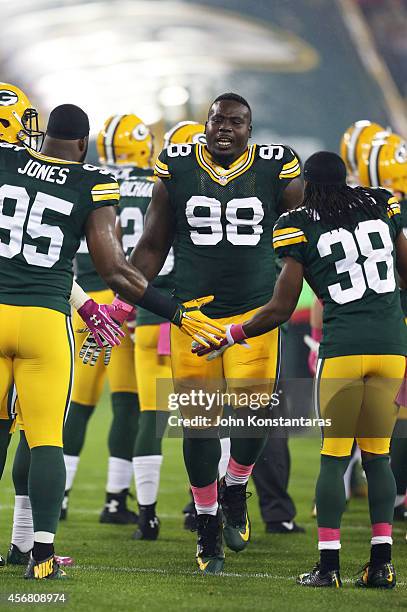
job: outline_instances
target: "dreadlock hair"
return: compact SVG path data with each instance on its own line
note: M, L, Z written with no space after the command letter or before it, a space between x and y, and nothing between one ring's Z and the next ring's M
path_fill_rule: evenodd
M299 206L306 208L304 209L312 220L318 219L325 225L334 226L335 229L343 228L354 228L359 221L355 221L355 212L362 212L369 218L383 218L386 213L386 207L385 192L383 195L383 199L379 197L380 191L358 186L353 188L346 185L336 185L312 183L307 183L305 187L303 203Z
M251 108L247 100L238 94L231 92L227 92L229 93L224 93L220 95L215 99L211 105L211 107L217 102L224 100L227 100L234 101L244 106L249 110L250 120L251 122L252 118L252 113Z

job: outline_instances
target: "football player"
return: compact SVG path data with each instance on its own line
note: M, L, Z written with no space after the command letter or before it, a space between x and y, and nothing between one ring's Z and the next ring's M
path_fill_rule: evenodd
M23 424L20 417L19 421L20 431L20 439L14 459L13 472L13 480L15 488L15 498L12 541L7 557L7 563L27 564L29 555L33 545L34 534L33 530L31 506L28 494L28 473L30 462L30 454L23 429ZM26 146L35 149L39 149L45 135L38 128L38 113L32 106L24 92L12 84L0 83L0 141L14 145ZM74 281L69 300L72 307L77 309L86 325L94 330L95 336L100 338L100 347L103 339L114 345L118 343L116 337L112 336L111 331L117 331L118 327L109 316L103 305L99 308L81 289ZM17 396L13 384L0 409L0 478L4 468L9 440L15 427L17 411ZM93 324L92 317L97 313L98 327Z
M346 502L343 474L347 467L355 437L362 452L363 464L367 476L372 534L370 559L356 585L365 588L393 588L397 582L391 558L393 507L396 489L389 461L389 445L397 413L394 399L404 373L407 350L407 333L400 304L394 267L407 282L407 241L403 233L399 202L389 191L346 186L346 166L338 155L328 152L319 152L311 156L304 166L305 190L303 206L280 217L273 231L274 250L285 263L270 302L247 322L229 326L224 348L270 331L288 319L295 308L304 278L309 279L316 293L324 302L323 338L320 347L314 394L316 413L323 420L320 474L316 486L319 562L311 571L300 575L296 581L303 586L339 588L341 584L339 569L340 525ZM199 355L207 354L208 349L195 348ZM222 348L209 355L214 358Z
M237 94L227 93L218 97L210 107L205 131L207 144L172 144L160 154L155 166L156 182L141 238L130 259L136 266L141 265L149 280L156 277L175 239L175 294L188 300L198 289L215 295L215 301L206 311L220 323L226 320L241 322L268 300L272 294L275 276L275 260L270 238L272 227L281 211L296 205L302 200L302 183L299 163L291 149L283 145L248 145L251 132L251 110L247 101ZM196 560L202 573L218 573L223 569L222 520L218 507L217 477L220 454L217 420L222 408L219 391L224 391L226 381L232 402L240 405L242 418L247 418L250 392L271 392L276 378L279 358L277 329L256 341L251 359L246 359L246 351L239 346L220 361L205 364L190 352L190 345L171 327L171 360L175 393L190 393L191 403L183 407L184 457L198 515L198 546ZM247 547L251 535L246 503L246 486L254 464L264 445L265 431L259 430L245 438L240 430L231 432L231 456L220 492L226 544L237 552ZM206 405L194 406L193 394L203 392L215 394L211 411Z
M162 439L167 419L167 414L158 403L156 395L157 380L171 380L171 369L169 353L169 322L139 307L136 317L134 357L127 366L130 374L137 377L137 384L140 402L140 412L138 422L138 429L134 444L131 450L139 511L138 528L134 534L135 539L156 540L159 532L159 520L156 514L156 508L162 460ZM151 163L153 152L153 139L150 131L140 118L133 114L110 117L96 139L100 163L110 165L120 186L121 196L119 206L118 231L121 237L125 253L129 255L137 243L143 231L144 217L150 201L155 180ZM172 276L174 257L171 249L158 277L152 283L164 293L169 294L172 288Z
M18 407L31 455L28 487L34 526L34 543L26 573L27 578L60 578L63 572L54 558L54 541L65 485L65 469L62 447L62 429L66 409L69 403L72 380L73 350L69 297L72 285L72 261L84 232L97 269L110 287L132 303L137 303L179 324L188 333L214 339L215 332L222 336L223 328L216 322L211 323L198 309L211 298L205 298L183 305L161 294L147 282L137 269L127 263L114 229L115 213L113 206L119 201L119 185L108 172L84 163L88 144L89 123L87 115L75 105L62 105L52 110L41 154L31 148L0 142L0 233L2 241L0 252L0 403L2 406L14 380L18 397ZM97 305L88 319L96 328L101 325L103 311ZM113 304L114 318L122 323L123 309ZM53 339L44 343L44 337Z
M84 364L77 352L75 356L75 377L70 408L64 429L64 455L67 472L67 482L60 519L67 519L68 497L76 474L89 420L101 396L106 376L109 382L113 415L108 439L109 457L105 505L99 519L101 523L127 524L137 522L137 515L128 509L126 502L133 473L132 458L138 423L139 401L134 364L134 349L128 325L126 335L118 350L113 351L108 369L100 359L92 369ZM131 173L131 167L139 167L141 173L148 174L153 152L153 141L151 133L141 120L134 115L117 115L109 118L98 135L96 143L100 163L108 168L114 174L118 167L123 167L122 177ZM99 303L110 303L114 297L113 293L96 271L84 238L75 260L76 281ZM135 219L128 218L127 223L128 231L133 230L136 236L142 231ZM80 327L74 317L74 331ZM129 312L129 317L134 319L134 313ZM122 180L118 175L119 185Z
M403 231L407 235L407 149L406 142L399 136L395 134L381 135L374 140L371 148L366 154L361 156L358 169L362 185L373 187L382 186L392 191L399 201L401 212ZM391 466L396 480L397 492L395 503L394 516L395 520L406 520L407 516L405 505L405 500L407 484L407 397L404 393L398 398L400 409L391 444ZM406 286L402 284L400 295L402 308L407 322L407 291Z

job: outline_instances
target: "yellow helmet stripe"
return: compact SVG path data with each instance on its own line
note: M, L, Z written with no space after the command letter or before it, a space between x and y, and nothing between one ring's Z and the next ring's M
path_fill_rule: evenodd
M104 149L106 161L107 165L116 163L116 158L114 148L114 138L119 125L121 121L126 115L117 115L113 116L107 127L105 132L104 143Z

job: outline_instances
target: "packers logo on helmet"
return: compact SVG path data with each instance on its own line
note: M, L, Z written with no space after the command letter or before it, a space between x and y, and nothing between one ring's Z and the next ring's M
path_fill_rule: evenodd
M12 91L5 89L1 89L0 92L0 106L7 106L15 104L18 102L18 97L16 93Z
M44 133L38 129L38 112L32 106L24 92L14 85L6 83L0 83L0 141L4 141L13 144L25 144L32 148L39 149L43 139Z
M341 140L340 149L340 154L347 168L348 173L354 180L358 181L358 164L363 152L367 152L370 148L373 139L382 134L388 134L389 132L379 124L371 122L367 120L360 120L352 124L345 132Z
M178 123L165 134L164 139L164 148L166 148L172 144L182 144L187 143L196 144L194 143L206 144L205 127L204 125L193 121L184 121Z
M407 144L399 135L393 133L373 139L372 145L367 154L363 154L359 164L359 173L361 185L371 187L383 187L396 192L407 193Z
M108 165L134 165L140 168L145 169L151 167L153 152L153 137L149 129L137 115L133 114L126 115L115 115L108 118L105 123L103 128L99 133L97 137L96 144L100 163Z

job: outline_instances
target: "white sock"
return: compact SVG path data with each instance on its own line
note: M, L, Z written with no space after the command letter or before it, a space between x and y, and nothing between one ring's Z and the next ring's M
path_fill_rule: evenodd
M394 507L396 507L400 505L404 504L405 496L406 495L396 495L395 504L394 502Z
M139 505L151 505L157 501L160 477L161 466L163 459L163 455L149 455L145 456L141 456L133 457L133 466L137 498Z
M69 491L72 487L78 467L80 457L78 456L64 455L64 458L66 470L66 481L65 490Z
M119 493L125 489L129 489L131 482L133 472L132 467L132 462L127 460L115 457L109 457L108 469L107 486L106 491L109 493Z
M36 531L38 532L34 532L34 541L39 543L52 544L53 544L55 536L55 534L50 532L42 531Z
M22 495L16 495L15 500L13 520L13 526L11 542L17 546L21 552L25 553L33 548L34 540L34 535L32 513L30 500L28 496Z
M225 476L230 456L230 438L220 438L221 450L221 458L218 465L219 479L223 478Z
M218 508L218 503L217 501L211 506L203 506L195 504L196 511L198 515L201 514L209 514L215 516L216 516Z

